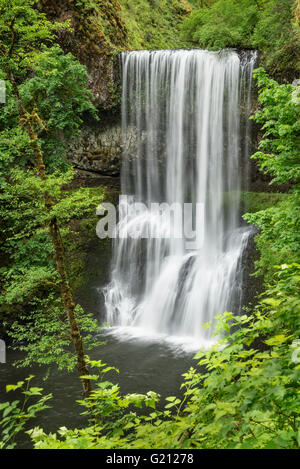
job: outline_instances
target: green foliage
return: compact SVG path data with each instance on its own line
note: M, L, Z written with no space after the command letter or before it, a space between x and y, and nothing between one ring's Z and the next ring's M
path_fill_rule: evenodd
M278 204L283 201L288 198L288 194L279 192L252 192L242 191L240 195L243 213L247 212L252 213L279 205Z
M6 392L15 391L21 392L24 396L22 405L19 400L15 400L12 402L8 402L0 403L0 411L2 411L2 420L0 417L0 431L1 429L0 449L14 449L16 445L15 440L17 434L24 430L25 425L28 421L36 416L40 412L49 407L46 403L53 396L50 394L42 397L43 388L35 387L30 386L30 382L34 376L32 375L24 380L19 382L15 385L6 385ZM37 399L35 403L31 405L32 398Z
M92 95L87 89L87 71L71 54L63 55L62 51L55 43L57 31L68 28L68 24L51 23L36 7L38 2L31 0L17 0L8 2L0 1L0 76L6 79L7 89L7 103L1 107L0 120L0 161L2 173L0 179L0 218L4 228L0 238L1 255L6 259L0 269L1 285L0 296L1 300L0 321L12 327L9 332L17 347L26 353L22 365L57 363L59 368L73 369L76 360L70 352L71 336L67 326L68 322L62 296L59 273L53 259L54 240L50 238L49 225L54 222L60 227L59 234L66 241L70 235L70 222L82 217L99 203L99 196L92 195L89 190L66 191L65 186L71 183L75 173L64 160L69 140L79 136L83 113L90 112L96 117L96 111L91 102ZM94 345L99 343L90 336L98 331L97 323L78 306L76 311L79 316L86 344Z
M299 113L299 88L291 85L279 85L276 81L269 78L263 69L259 68L255 72L259 89L259 100L261 107L253 117L262 127L263 135L259 145L259 151L252 156L258 163L261 170L273 177L272 183L290 184L291 192L285 195L281 202L275 206L250 214L244 215L246 220L258 226L262 232L256 238L256 243L261 255L256 264L256 274L263 275L266 281L271 281L274 270L274 266L285 263L287 259L300 263L300 242L299 193L300 159L299 138L300 134Z
M5 314L4 319L10 326L9 334L13 339L18 349L25 352L24 358L18 365L27 366L34 363L41 364L56 364L60 368L74 369L76 360L70 349L71 338L62 304L59 295L60 287L53 259L53 250L49 233L45 227L55 215L63 228L63 236L66 241L73 236L70 221L80 220L85 214L95 210L104 194L98 190L81 188L73 191L63 190L63 185L71 181L75 172L71 170L62 174L55 173L48 176L47 180L43 181L31 171L27 171L15 169L10 171L10 181L0 180L0 198L1 202L0 217L4 227L1 250L9 255L10 261L7 265L0 268L0 274L2 285L0 293L1 309ZM87 350L100 343L94 336L99 330L96 322L77 305L77 312L80 325L84 333L84 342ZM46 193L51 193L57 202L50 211L44 212L44 198ZM72 250L77 250L79 246L75 245Z
M269 78L263 68L258 68L253 75L256 77L259 89L259 101L262 107L253 118L262 126L263 136L259 144L260 151L251 156L258 160L260 168L273 176L273 183L280 183L299 182L300 178L300 122L299 118L300 104L300 86L296 87L291 85L279 85L276 81Z
M45 15L35 8L37 0L12 0L0 2L0 37L1 41L0 54L0 78L6 79L7 91L7 102L5 106L1 106L0 121L0 162L11 155L32 160L32 151L29 144L29 139L24 130L20 129L17 104L15 95L12 91L11 78L18 78L20 82L18 89L22 103L27 112L35 116L39 126L35 129L39 138L39 145L44 153L47 166L51 169L59 167L64 169L68 166L64 160L69 139L78 137L82 113L89 112L97 119L96 111L91 102L92 95L87 89L87 70L70 54L64 55L59 46L54 44L57 32L63 29L68 29L68 23L52 23L46 19Z
M293 341L299 338L299 280L300 266L295 264L289 266L282 266L278 273L278 282L269 288L253 315L233 318L231 314L227 314L221 318L221 329L226 330L225 323L230 324L231 330L238 329L220 341L224 348L220 351L200 352L195 356L202 359L199 364L207 367L207 375L190 374L188 382L193 390L191 401L188 408L191 415L190 424L196 428L196 432L204 447L243 448L287 448L299 447L299 409L298 390L300 374L298 361L293 361ZM259 340L261 344L257 350L255 343Z
M299 20L297 21L294 11L298 1L290 0L264 0L261 4L258 14L258 20L251 39L252 43L251 47L258 49L262 52L262 64L272 73L280 77L294 78L299 72L300 29Z
M87 410L82 414L90 417L90 427L80 430L69 430L65 427L60 428L56 434L46 435L42 429L38 428L29 431L28 433L36 443L36 448L42 449L46 448L57 449L78 449L115 448L128 444L126 437L128 434L130 439L134 431L145 421L151 421L162 413L155 410L159 397L155 392L150 391L146 394L128 394L124 396L120 395L120 387L105 379L106 374L113 371L118 373L117 369L99 361L93 361L86 359L91 368L97 368L97 374L90 375L83 377L93 380L95 387L88 398L77 402ZM134 409L141 409L144 407L155 411L146 416L140 416ZM165 412L169 415L170 411ZM173 405L169 403L168 406Z
M155 393L122 395L119 386L106 379L106 374L117 370L99 361L88 361L98 372L82 378L91 380L96 384L89 397L79 402L90 419L88 428L70 430L64 427L49 436L40 428L31 429L30 434L36 448L58 449L149 448L300 448L299 379L300 292L299 192L296 186L291 193L260 197L250 196L250 212L244 217L262 230L255 240L262 255L256 265L257 274L263 274L268 286L258 305L249 315L235 316L230 312L218 316L217 334L222 337L213 349L200 351L195 357L202 370L191 368L184 376L182 400L175 396L168 397L163 410L156 409L160 397ZM74 174L64 162L67 141L78 136L84 111L95 113L86 88L86 71L70 54L64 55L55 43L55 32L69 25L52 24L36 9L34 0L0 0L0 78L9 77L11 71L16 77L20 98L27 111L36 117L35 126L39 145L45 155L47 177L43 181L35 171L32 144L19 121L13 81L7 82L8 99L0 114L0 217L3 230L0 240L1 254L4 259L1 269L0 316L10 323L10 335L18 348L26 353L20 365L55 365L70 370L75 366L75 358L70 351L71 338L59 292L60 286L53 259L53 248L47 227L51 219L57 219L69 254L76 249L72 227L99 204L99 192L87 189L67 190ZM293 60L297 40L291 0L241 0L218 0L214 2L204 1L184 24L186 38L204 47L257 47L262 50L265 63L276 73L295 68ZM278 85L260 68L256 73L261 107L254 118L262 127L263 136L258 153L254 155L263 171L272 175L274 183L294 184L299 182L299 89L290 85ZM177 47L182 44L178 34L180 17L190 10L184 1L161 2L141 0L134 2L124 0L122 10L132 47ZM8 386L7 390L21 390L25 397L23 405L19 401L0 403L2 433L1 448L14 448L16 434L24 430L25 423L43 409L50 396L41 397L42 389L29 386L30 378L13 386ZM76 310L87 347L95 345L96 322L78 306ZM100 32L113 40L109 9L119 2L111 0L107 11L101 13ZM77 0L76 5L87 19L98 5L90 0ZM45 211L45 199L50 194L54 204ZM40 400L28 406L28 400L35 396ZM244 193L244 204L250 194Z
M257 14L258 10L255 3L248 0L237 1L219 0L210 7L202 8L193 12L191 16L184 21L183 28L186 39L199 43L200 47L211 48L215 50L228 47L238 47L245 48L249 47L249 37L252 33L257 21Z
M185 42L179 37L180 26L184 17L190 13L191 9L188 3L182 0L159 0L122 0L121 4L123 17L128 30L128 38L129 46L135 49L159 49L185 47Z
M184 376L185 380L182 386L185 390L183 401L173 396L167 398L164 412L154 409L158 398L157 394L120 396L118 386L101 380L91 398L80 402L92 413L92 426L79 430L69 430L64 427L54 434L47 435L39 428L29 431L36 448L44 449L81 448L85 449L122 448L181 448L266 449L275 448L294 449L300 447L299 431L300 427L299 407L300 355L299 337L300 333L300 265L294 264L284 265L278 270L276 281L268 288L252 315L235 316L231 313L219 314L216 334L224 335L212 349L198 352L195 357L201 367L207 370L203 373L192 367ZM138 415L127 408L132 404L137 407L146 402L155 410L148 415ZM112 369L100 362L90 362L106 373ZM98 380L98 375L91 375L90 379Z
M48 171L58 168L65 170L70 166L65 159L68 148L69 140L79 137L83 113L89 112L94 118L98 119L95 109L91 102L92 94L86 90L87 76L86 68L79 63L71 54L64 55L59 46L49 48L43 47L38 57L38 61L32 65L33 76L22 83L19 89L21 99L28 112L36 112L43 124L39 130L39 137L41 148L44 153ZM2 164L11 165L15 158L24 162L34 161L28 135L18 125L18 112L16 100L12 94L11 85L7 81L7 103L0 114L0 160Z
M27 80L20 88L20 94L26 109L32 112L34 108L44 123L46 129L41 129L40 135L41 147L46 156L45 161L49 169L57 167L65 168L67 164L65 160L70 139L76 139L79 135L82 122L82 115L87 112L98 120L95 107L91 103L92 95L86 88L87 80L87 70L70 54L64 55L59 47L55 46L50 49L45 48L39 56L38 63L33 67L35 75L32 79Z
M77 402L87 409L83 414L90 416L90 423L95 426L101 425L102 432L106 435L112 437L122 436L133 426L130 424L138 418L135 412L126 413L127 409L131 407L135 407L141 409L144 405L149 408L155 409L157 403L159 399L159 395L150 390L146 395L140 394L128 394L123 397L120 393L120 387L105 379L105 375L113 371L119 373L117 369L99 361L94 361L88 360L90 367L97 368L97 374L91 375L85 377L93 380L95 385L89 397L83 400Z
M292 192L281 197L276 194L277 204L272 207L267 199L268 208L246 215L246 219L260 227L262 232L255 238L262 255L256 269L269 283L258 304L249 315L235 316L230 312L217 316L216 336L221 337L212 349L200 351L195 355L202 372L192 367L184 376L184 398L169 397L163 411L156 410L146 415L135 414L126 404L132 398L120 396L119 387L107 381L100 381L90 398L80 402L91 415L91 426L82 430L61 428L57 433L48 435L38 428L30 433L36 448L135 448L191 448L268 449L274 448L295 449L300 447L299 389L300 373L300 304L299 300L300 288L299 241L299 218L296 210L299 205L299 191L295 186ZM285 183L298 180L298 170L296 159L297 117L297 99L292 86L281 86L269 80L263 71L259 70L256 75L260 78L259 86L263 88L260 94L262 106L255 117L263 126L264 136L260 147L266 152L255 156L263 161L262 167L264 171L272 174L277 182ZM133 402L138 407L145 398L134 395ZM109 372L111 368L97 362L98 369ZM89 379L98 380L97 375L91 375ZM285 263L286 258L291 260L290 264ZM155 408L157 395L153 403Z
M295 70L299 70L299 62L297 58L300 44L299 25L294 17L294 10L295 4L294 0L216 0L210 5L199 8L193 12L184 22L182 27L184 39L191 41L203 48L207 48L216 50L221 48L258 49L262 52L262 64L268 68L273 74L282 75L294 75Z
M284 200L276 205L265 210L261 210L255 213L247 214L244 217L247 221L259 227L261 232L255 238L256 245L260 253L260 257L256 262L256 275L263 275L265 280L269 282L272 278L276 264L277 265L285 263L287 259L291 259L296 262L300 262L300 238L299 191L285 196Z
M32 308L30 314L19 315L18 320L10 325L9 335L17 345L11 347L20 351L24 352L23 358L13 364L18 367L26 367L34 364L47 366L54 365L60 370L74 371L77 363L76 357L71 347L72 341L68 324L67 324L61 301L53 295L49 295L46 301L36 299L28 302L27 306ZM97 346L102 345L96 335L100 333L100 329L95 319L78 305L76 307L76 316L83 335L84 348L88 351ZM44 314L46 309L47 315Z
M46 16L34 7L38 3L37 0L0 0L0 36L1 40L0 53L0 69L5 70L10 69L15 75L19 74L24 77L33 64L38 60L37 51L44 42L54 42L56 32L62 29L68 28L68 24L64 23L52 23L46 19Z
M223 202L225 210L230 210L231 205L240 203L241 211L243 214L247 212L252 213L269 208L276 206L281 202L285 201L289 196L287 193L277 192L259 192L237 191L231 191L229 192L225 192L223 196Z
M39 266L41 261L45 261L51 251L50 245L45 251L46 257L39 252L35 256L34 251L40 242L41 250L45 250L46 225L53 217L57 218L62 225L66 224L65 235L67 232L69 223L71 219L82 217L86 212L98 205L104 196L88 188L82 188L72 191L65 190L63 186L71 181L75 173L71 169L66 173L54 173L48 176L47 180L43 181L31 171L15 169L10 171L8 180L0 179L0 193L1 207L0 216L3 221L5 239L3 243L4 248L21 266L28 267L28 261L31 265L37 262ZM45 213L44 204L44 197L49 192L57 203ZM25 252L27 246L32 253ZM38 240L36 245L33 241Z

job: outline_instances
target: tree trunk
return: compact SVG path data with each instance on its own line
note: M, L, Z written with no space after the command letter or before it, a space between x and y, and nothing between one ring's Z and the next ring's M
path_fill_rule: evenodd
M54 217L50 222L49 226L52 243L54 250L54 256L56 264L56 268L60 276L61 294L62 301L70 323L72 341L77 355L77 365L80 376L88 375L89 371L85 358L81 334L76 317L75 308L75 304L73 300L71 289L68 281L65 267L63 242L61 236L56 217ZM82 378L82 382L84 393L87 396L91 393L91 380Z
M85 357L82 338L76 316L75 309L75 305L67 276L65 265L65 259L63 242L56 217L53 217L49 223L49 229L54 252L54 257L56 268L60 278L61 299L69 321L71 333L71 338L77 357L77 365L80 376L87 375L89 372ZM46 180L46 173L43 155L38 142L38 136L30 120L31 116L26 110L23 105L20 97L18 88L12 73L9 70L7 74L11 83L17 100L19 117L21 126L26 129L27 133L30 138L35 157L35 163L38 174L42 180ZM91 379L81 379L84 393L86 397L91 393ZM48 212L56 204L49 194L45 194L45 208Z

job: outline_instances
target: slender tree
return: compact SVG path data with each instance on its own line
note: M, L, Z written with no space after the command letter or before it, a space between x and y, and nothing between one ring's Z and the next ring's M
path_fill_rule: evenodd
M40 133L47 131L46 125L39 113L36 105L28 109L22 99L19 89L19 85L32 71L32 67L47 50L47 46L51 45L55 39L55 34L58 29L67 28L68 24L50 23L44 15L35 8L36 0L0 0L0 68L5 74L7 80L11 85L17 103L19 122L20 127L27 133L33 152L35 169L41 180L46 182L47 176L44 153L40 139ZM74 302L66 270L64 248L61 232L57 218L54 214L48 221L48 227L53 247L55 264L60 283L61 300L69 322L71 337L77 357L77 366L81 376L88 376L88 367L85 357L82 338L76 315ZM51 213L56 202L50 193L45 192L44 201L44 208L46 213ZM87 396L91 393L91 381L86 378L82 378L83 392ZM41 50L42 44L47 45Z

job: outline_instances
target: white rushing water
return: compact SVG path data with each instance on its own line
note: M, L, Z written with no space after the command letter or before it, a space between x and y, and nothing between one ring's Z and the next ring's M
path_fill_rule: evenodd
M121 198L119 215L118 236L114 242L111 281L104 291L108 322L119 327L118 331L132 331L138 334L162 335L174 341L195 340L205 346L210 344L215 314L230 310L239 311L242 300L242 282L241 261L250 230L242 225L240 214L240 189L246 187L250 136L251 79L256 56L252 51L241 57L233 50L219 53L199 50L125 52L121 56L123 79L122 114L123 137L122 194L129 196ZM196 228L203 242L193 247L187 232L181 237L173 233L181 220L177 215L168 217L167 204L156 211L149 208L153 202L169 204L200 204L201 222ZM212 320L212 328L208 329L202 326ZM137 202L141 203L138 212L132 208ZM135 237L123 235L135 231ZM188 221L195 224L195 214Z

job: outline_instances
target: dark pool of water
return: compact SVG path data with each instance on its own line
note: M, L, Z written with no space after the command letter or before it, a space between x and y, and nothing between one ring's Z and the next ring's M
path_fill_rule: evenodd
M92 359L101 360L119 369L120 374L113 373L108 377L112 382L119 383L122 393L144 393L152 389L163 397L160 405L164 405L164 398L171 395L180 395L180 385L183 381L182 374L191 366L195 366L196 362L193 358L194 353L181 352L167 344L163 342L139 339L120 340L103 331L103 339L107 343L94 350L89 354ZM45 393L52 393L54 397L50 402L51 408L44 411L34 420L29 423L29 428L40 425L46 432L55 431L61 426L72 428L81 427L87 424L87 419L80 414L84 409L75 401L82 398L81 385L77 373L69 373L53 368L47 380L43 381L47 371L47 367L16 368L11 364L23 356L18 352L8 350L6 364L0 364L0 402L17 399L13 393L5 394L5 384L14 384L31 374L35 376L32 385L43 387ZM77 293L77 300L85 310L92 313L98 318L103 318L103 297L101 293L101 286L107 283L111 254L111 248L110 243L103 244L96 240L88 248L85 271L86 275L85 282ZM31 445L28 437L23 435L18 438L19 446L28 449Z
M99 359L118 368L120 373L110 374L109 379L114 382L119 383L122 393L128 393L135 392L142 393L152 390L162 395L162 406L166 396L180 394L180 385L183 381L182 374L191 366L196 364L191 353L180 353L165 344L146 342L141 340L119 341L113 337L107 337L103 336L107 343L90 353L91 359ZM47 369L43 367L32 367L28 369L17 369L12 364L15 360L20 358L20 353L8 351L7 358L7 364L0 364L0 401L13 400L20 397L15 397L13 393L5 394L5 384L13 384L31 374L35 375L32 385L43 387L45 393L52 393L54 397L50 402L51 408L44 411L29 423L29 428L39 426L48 432L57 430L61 426L72 428L81 427L87 424L87 419L80 414L84 409L76 403L76 399L81 399L81 385L76 373L61 372L53 368L48 379L43 381ZM21 447L31 447L27 436L18 438Z

